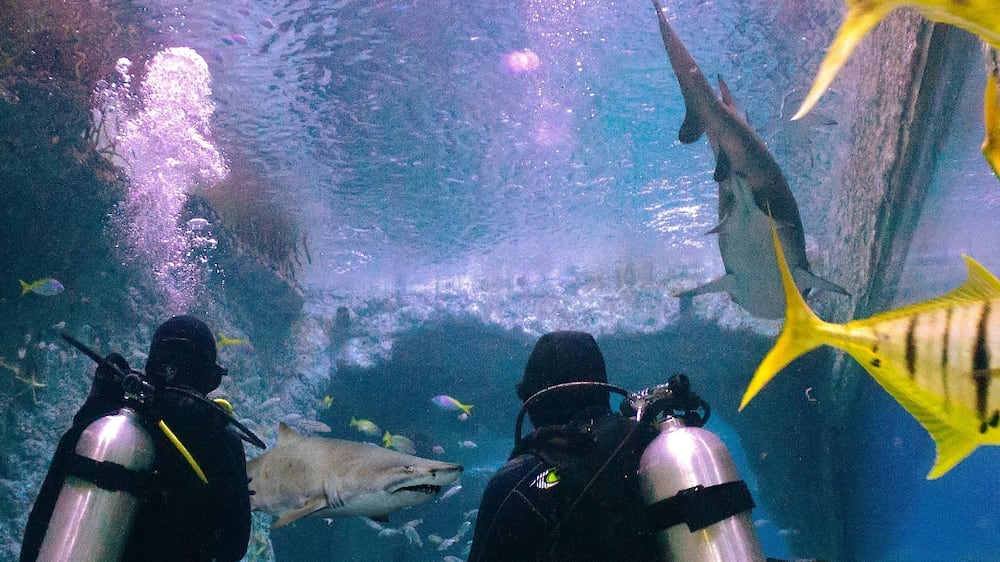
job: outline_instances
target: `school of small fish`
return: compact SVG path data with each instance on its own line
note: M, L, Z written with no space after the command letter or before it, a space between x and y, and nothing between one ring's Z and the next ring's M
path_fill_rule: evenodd
M392 527L386 526L370 519L365 519L366 525L375 531L380 538L386 538L401 537L406 539L408 545L423 549L424 543L416 528L423 523L422 519L411 520L398 527ZM463 514L463 520L454 534L446 538L439 534L433 533L426 536L427 541L434 544L437 552L444 552L450 550L465 539L472 526L475 519L478 514L478 509L474 509ZM471 540L466 540L460 554L464 556L468 554L471 544ZM447 555L443 560L454 560L460 562L462 560L452 555Z

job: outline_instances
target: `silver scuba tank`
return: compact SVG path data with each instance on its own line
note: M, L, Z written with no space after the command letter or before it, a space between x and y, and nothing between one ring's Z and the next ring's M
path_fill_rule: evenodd
M750 514L753 503L745 484L740 480L728 449L715 434L700 427L688 427L678 418L669 416L660 421L660 432L644 451L639 464L639 481L647 508L647 520L652 520L664 560L679 562L748 562L765 560Z
M39 552L38 561L115 561L120 558L128 538L140 500L130 491L123 489L108 489L80 475L79 471L71 471L61 489ZM153 441L141 423L137 411L125 406L115 414L105 416L91 423L82 433L75 450L85 463L96 461L97 470L109 469L127 477L133 477L152 468L155 454Z

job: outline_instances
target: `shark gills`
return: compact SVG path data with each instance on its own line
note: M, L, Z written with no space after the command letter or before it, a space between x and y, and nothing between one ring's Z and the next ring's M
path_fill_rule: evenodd
M280 517L271 528L281 527L304 517L336 518L357 516L386 521L388 513L427 501L458 478L464 469L461 465L425 459L365 443L335 439L302 436L281 422L277 445L247 463L247 471L250 478L251 509Z
M685 101L686 115L679 132L679 141L691 144L706 134L716 159L714 178L718 184L719 224L709 232L719 235L719 249L727 274L704 285L680 293L675 296L688 297L715 292L727 292L734 301L755 317L780 319L784 313L784 298L776 266L770 234L771 215L778 223L781 240L787 252L796 283L800 290L817 289L847 294L842 288L811 273L805 251L805 239L798 206L781 170L761 139L755 134L739 111L727 84L719 77L720 99L664 16L658 0L653 0L664 45Z
M936 444L937 457L927 479L941 477L981 445L1000 445L1000 393L991 387L1000 376L1000 281L973 259L963 255L968 267L968 280L955 290L936 298L841 325L824 322L813 313L794 287L776 230L772 230L787 303L786 320L781 334L754 374L740 404L740 411L789 363L810 350L827 345L843 350L856 360L888 393L928 431Z

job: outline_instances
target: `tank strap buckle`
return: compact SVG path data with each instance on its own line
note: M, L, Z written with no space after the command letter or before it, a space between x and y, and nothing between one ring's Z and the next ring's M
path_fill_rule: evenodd
M741 480L707 487L700 485L680 491L673 497L645 506L644 519L647 529L653 532L661 531L682 523L686 523L690 531L694 532L755 507L753 500L746 483Z

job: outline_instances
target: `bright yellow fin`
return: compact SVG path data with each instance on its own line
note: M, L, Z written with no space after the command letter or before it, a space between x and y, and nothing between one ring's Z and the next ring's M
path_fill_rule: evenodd
M989 73L984 93L984 114L985 136L981 149L986 160L996 176L1000 179L1000 99L998 99L998 83L997 69Z
M817 74L812 87L797 112L791 119L796 120L801 118L808 113L831 84L834 78L849 58L860 41L867 35L870 30L890 13L896 7L890 3L856 3L850 6L847 15L834 40L830 46Z
M877 314L865 319L851 321L851 326L857 326L874 325L889 320L911 317L921 313L953 306L996 299L1000 299L1000 281L978 262L967 255L962 255L967 265L967 279L961 286L941 296L910 305Z
M933 466L926 479L936 479L943 475L972 453L980 444L974 435L961 433L954 426L946 423L946 412L939 412L939 416L931 416L925 415L926 408L900 400L901 405L920 422L923 427L929 432L936 445L936 458Z
M786 298L786 317L783 329L774 346L756 370L744 394L739 407L740 412L754 398L756 394L786 366L793 360L807 352L826 343L822 337L821 327L831 326L824 322L811 311L795 284L780 244L775 223L772 218L771 225L772 236Z
M888 0L895 6L908 5L929 20L945 23L961 28L976 35L994 48L1000 49L1000 11L995 0ZM867 2L871 0L851 0L854 1Z
M982 443L980 436L972 430L963 431L959 428L975 428L978 424L978 419L974 412L959 404L954 403L946 404L942 397L926 390L914 383L904 374L900 372L891 364L882 364L878 370L872 368L863 353L854 353L847 351L869 372L879 385L927 430L936 445L937 456L934 465L926 477L933 480L943 475L965 458Z

